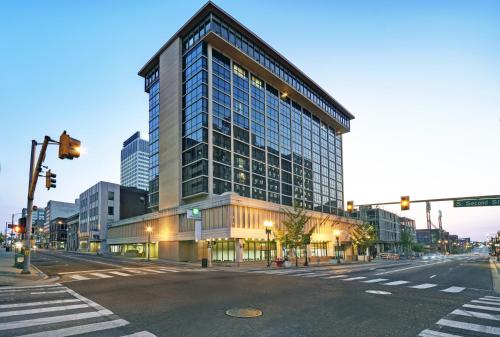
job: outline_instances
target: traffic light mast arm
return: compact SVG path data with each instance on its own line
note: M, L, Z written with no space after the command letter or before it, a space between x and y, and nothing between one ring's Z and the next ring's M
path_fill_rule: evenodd
M451 201L459 199L481 199L486 198L484 199L493 198L500 198L500 195L485 195L481 196L475 196L457 197L439 198L433 199L429 199L411 200L411 204L415 203L430 202ZM396 201L392 202L385 202L366 204L359 205L355 205L355 207L365 207L369 206L388 205L395 205L400 204L401 201Z

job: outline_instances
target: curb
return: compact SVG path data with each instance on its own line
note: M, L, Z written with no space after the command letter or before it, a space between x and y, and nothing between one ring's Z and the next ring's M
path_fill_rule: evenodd
M495 292L500 294L500 274L499 274L497 265L495 259L490 258L490 265L492 276L492 281L493 289Z

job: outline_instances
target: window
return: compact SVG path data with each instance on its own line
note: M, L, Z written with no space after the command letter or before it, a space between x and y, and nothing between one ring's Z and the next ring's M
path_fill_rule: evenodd
M108 200L114 200L114 192L112 191L108 191Z
M109 206L108 209L108 215L114 215L114 208L113 206Z

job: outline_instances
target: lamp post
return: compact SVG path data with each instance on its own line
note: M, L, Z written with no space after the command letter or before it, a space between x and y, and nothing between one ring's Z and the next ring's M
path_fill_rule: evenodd
M340 264L339 247L339 242L340 230L336 229L335 228L334 233L336 240L336 255L337 263Z
M148 232L148 236L147 253L147 261L150 261L150 250L151 236L152 228L153 227L149 226L146 228L147 234Z
M266 231L267 237L267 266L268 268L271 266L270 257L270 239L271 229L273 226L273 222L271 221L264 221L265 233Z

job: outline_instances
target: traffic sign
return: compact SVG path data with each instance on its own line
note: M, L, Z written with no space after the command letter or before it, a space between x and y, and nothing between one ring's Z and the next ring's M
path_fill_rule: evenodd
M500 206L500 198L492 198L488 199L455 199L453 202L454 207L471 207L492 206Z

